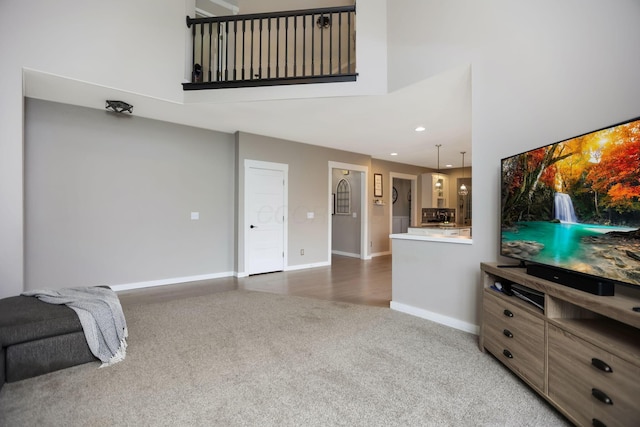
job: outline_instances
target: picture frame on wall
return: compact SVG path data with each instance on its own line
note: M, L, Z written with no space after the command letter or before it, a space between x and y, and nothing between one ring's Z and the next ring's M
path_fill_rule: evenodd
M378 173L374 174L374 197L383 197L383 181L382 174L376 174Z

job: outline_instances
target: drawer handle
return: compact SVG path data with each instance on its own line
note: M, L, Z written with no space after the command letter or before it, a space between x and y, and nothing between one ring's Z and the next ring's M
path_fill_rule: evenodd
M506 309L503 312L504 315L508 317L514 317L514 315L510 310Z
M595 398L604 403L609 405L613 405L613 401L606 394L600 390L595 388L592 388L592 394Z
M503 351L503 355L510 359L514 358L513 357L513 355L509 350L505 349Z
M606 424L605 424L599 420L593 417L592 422L593 427L607 427Z
M591 360L591 364L598 369L603 371L609 373L613 372L611 367L608 364L601 360L596 358L592 358Z
M504 335L509 338L513 338L513 334L507 329L504 329L503 332Z

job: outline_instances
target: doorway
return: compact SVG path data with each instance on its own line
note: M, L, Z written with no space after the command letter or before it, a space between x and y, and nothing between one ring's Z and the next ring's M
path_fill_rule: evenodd
M471 226L472 222L472 178L457 178L457 188L464 184L467 189L467 194L463 195L457 194L457 213L458 223L465 226Z
M336 254L366 259L371 258L368 248L368 224L367 187L368 167L360 165L335 162L330 161L328 165L328 204L329 208L328 223L328 250L327 259L330 264L334 250L333 240L334 234L334 219L339 220L335 216L340 216L340 225L337 220L335 226L345 227L351 231L350 236L344 250L336 249ZM338 185L341 181L342 204L338 209ZM345 190L349 191L349 199L346 198ZM345 207L346 199L350 205ZM334 175L337 179L334 184Z
M408 226L419 226L418 219L418 210L416 206L418 198L416 197L418 176L414 175L390 172L390 182L392 182L392 190L390 224L390 233L393 234L407 233Z
M333 199L332 220L332 228L331 251L332 255L338 255L356 258L361 258L361 205L360 201L362 197L361 188L362 173L360 172L343 169L332 169L332 176Z

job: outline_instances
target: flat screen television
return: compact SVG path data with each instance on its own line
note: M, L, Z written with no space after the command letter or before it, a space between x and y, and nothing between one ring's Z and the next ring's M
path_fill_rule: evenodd
M508 157L501 160L501 232L500 255L521 261L519 265L526 265L529 273L598 295L613 295L616 283L640 288L640 117L634 119Z

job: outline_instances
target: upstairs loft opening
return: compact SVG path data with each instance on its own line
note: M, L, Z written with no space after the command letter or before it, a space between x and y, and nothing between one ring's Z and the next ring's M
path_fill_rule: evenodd
M347 6L292 11L198 18L187 17L186 23L192 32L192 46L191 81L182 85L184 90L249 87L312 83L356 81L355 5Z

